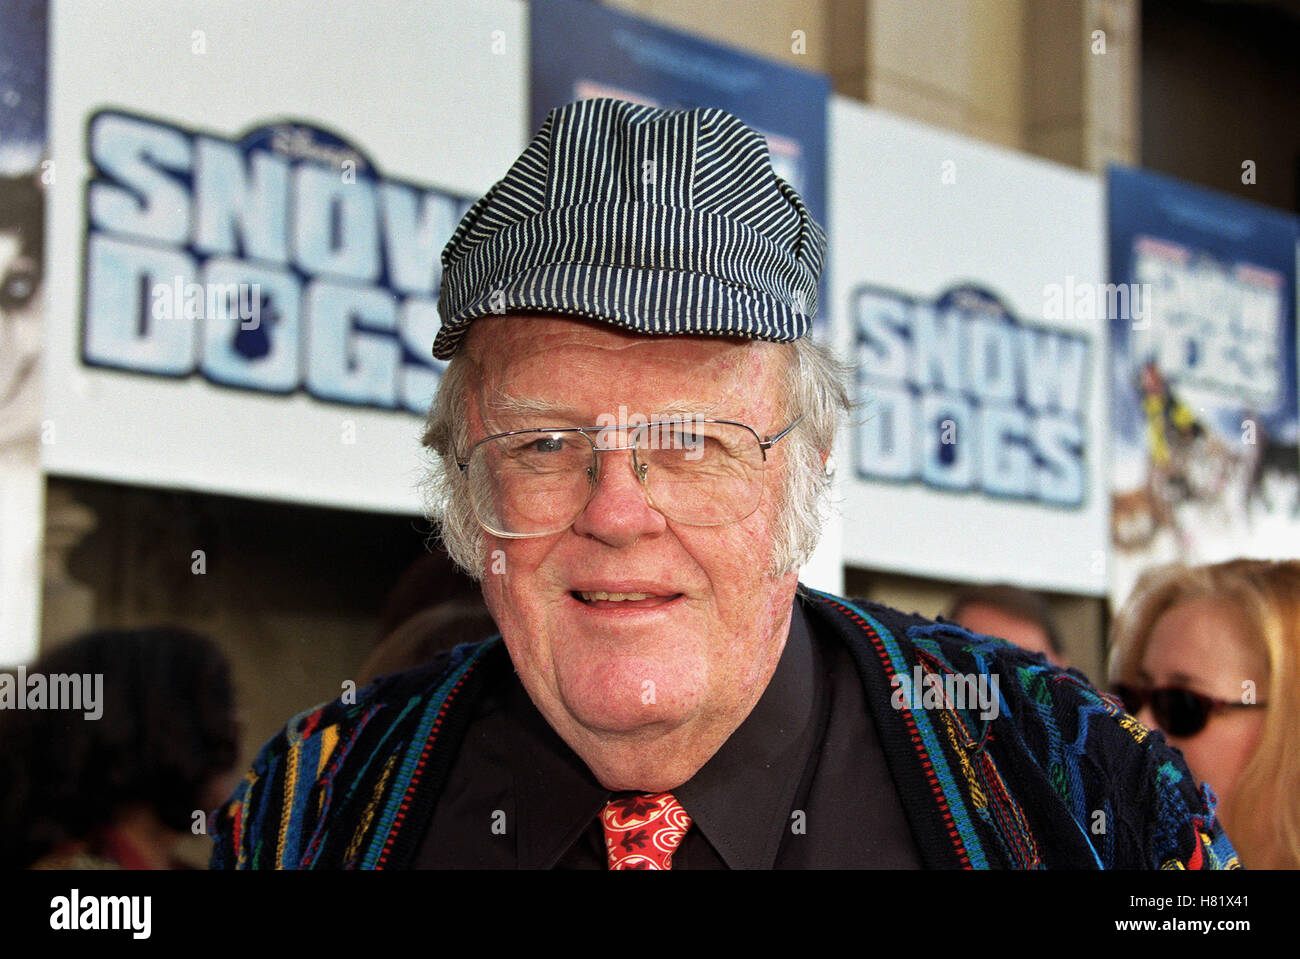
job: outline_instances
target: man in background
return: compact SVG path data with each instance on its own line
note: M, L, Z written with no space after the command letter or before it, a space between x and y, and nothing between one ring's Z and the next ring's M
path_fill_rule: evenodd
M1040 595L1010 584L965 587L955 595L945 617L975 633L999 637L1029 651L1043 654L1055 665L1066 668L1071 665L1047 601Z

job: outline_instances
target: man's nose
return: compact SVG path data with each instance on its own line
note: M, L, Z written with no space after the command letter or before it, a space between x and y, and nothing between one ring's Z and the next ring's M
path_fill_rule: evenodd
M658 534L666 528L665 517L650 505L645 487L637 476L631 450L604 450L598 453L598 471L597 488L592 498L573 524L573 529L578 535L589 536L616 547L630 546L643 536Z

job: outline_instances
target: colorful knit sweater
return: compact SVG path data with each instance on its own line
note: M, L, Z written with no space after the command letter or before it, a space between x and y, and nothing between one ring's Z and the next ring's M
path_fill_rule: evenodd
M800 588L800 600L816 635L845 644L854 657L887 760L924 864L931 868L1238 868L1236 853L1215 818L1213 793L1198 790L1180 755L1072 670L1061 670L1005 642L873 605ZM212 868L324 868L397 869L411 866L480 696L513 669L499 637L460 647L425 667L379 680L355 694L355 702L336 701L296 716L265 748L217 818ZM944 677L997 679L998 709L984 709L971 697L936 694ZM936 696L900 696L900 687L918 680Z

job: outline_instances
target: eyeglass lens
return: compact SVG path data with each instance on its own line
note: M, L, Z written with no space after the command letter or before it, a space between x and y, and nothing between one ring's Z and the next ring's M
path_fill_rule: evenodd
M1120 687L1121 700L1129 713L1136 715L1148 701L1151 705L1153 716L1162 730L1171 735L1182 737L1194 735L1202 731L1207 724L1213 704L1204 697L1185 689L1171 688L1152 690L1139 690L1132 687Z

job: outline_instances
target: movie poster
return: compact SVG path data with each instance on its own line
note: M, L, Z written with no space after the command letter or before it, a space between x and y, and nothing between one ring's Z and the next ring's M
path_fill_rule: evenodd
M1111 600L1121 606L1145 567L1178 560L1194 564L1240 557L1280 558L1300 556L1300 410L1297 403L1296 258L1297 220L1283 213L1147 172L1114 168L1109 175L1111 309L1112 507Z
M34 657L38 643L43 497L39 450L41 408L40 365L44 255L44 177L47 13L45 0L0 0L0 666L24 663Z
M837 452L845 561L858 567L967 582L1015 582L1028 588L1104 596L1107 506L1105 491L1104 324L1098 318L1097 293L1103 285L1103 198L1100 178L836 97L831 107L832 280L835 300L835 343L854 364L856 408Z

